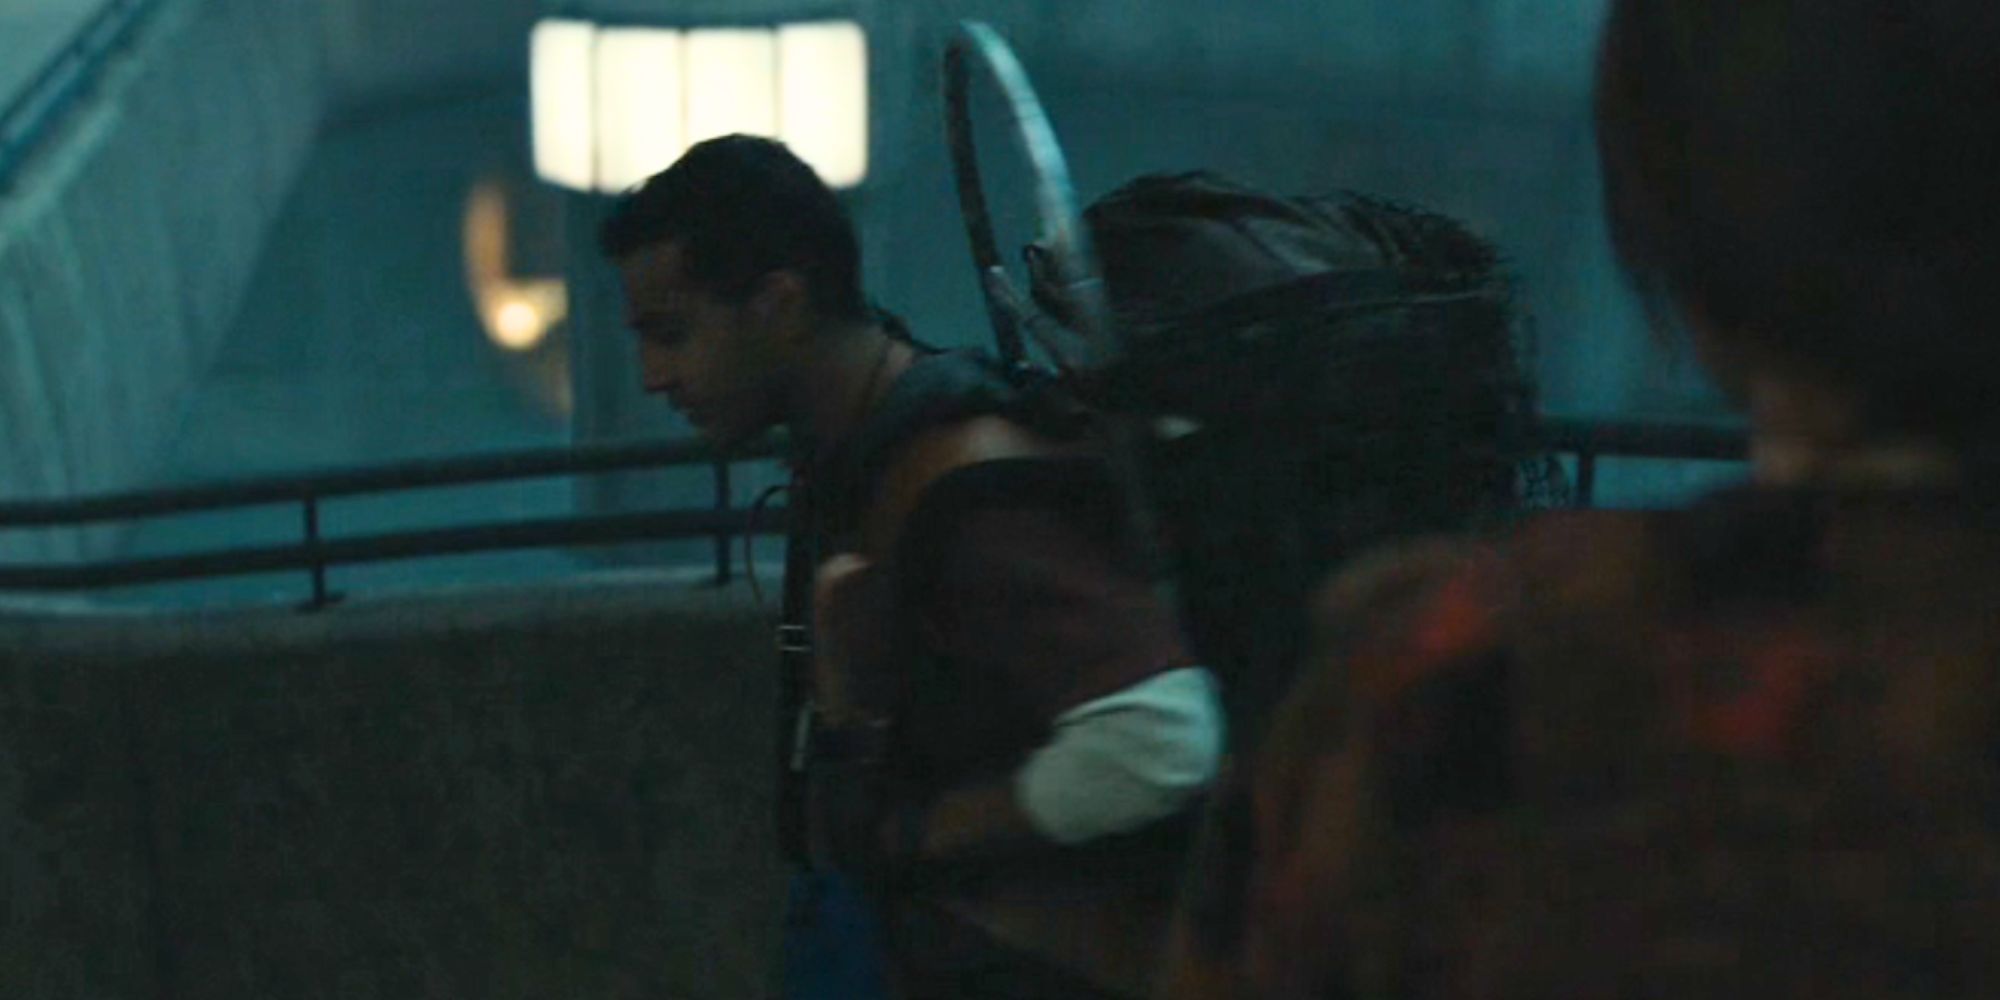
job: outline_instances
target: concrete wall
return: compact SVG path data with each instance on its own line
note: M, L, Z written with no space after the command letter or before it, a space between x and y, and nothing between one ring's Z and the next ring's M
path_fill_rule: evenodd
M0 103L27 85L89 24L92 17L107 5L103 0L36 0L32 4L17 1L0 8Z
M165 444L166 464L154 481L175 484L560 444L569 436L564 328L533 350L512 353L490 343L468 288L463 237L468 197L485 184L512 192L517 230L513 267L531 274L559 270L559 252L545 249L560 233L534 224L536 206L556 207L554 195L536 190L527 165L523 95L511 88L495 94L345 114L326 125L269 233L237 314ZM332 500L321 507L321 527L330 538L426 527L563 515L571 509L568 481L554 477ZM127 536L121 555L140 557L233 546L295 543L302 535L297 507L268 506L146 520ZM472 579L515 579L572 571L575 563L550 552L533 551L344 568L333 574L336 588ZM238 601L299 592L301 574L278 575L96 592L105 601Z
M534 2L359 0L163 0L160 10L105 74L101 85L40 148L10 191L0 195L0 422L9 444L0 454L0 499L57 497L132 489L189 476L169 466L190 405L199 398L217 347L232 328L272 226L327 114L337 123L378 114L382 106L501 91L524 101L526 34ZM123 529L0 533L0 559L62 559L107 554L124 541ZM440 260L445 279L403 277L414 298L453 304L456 258L454 246ZM517 113L482 135L526 154ZM408 201L424 196L425 176L374 177ZM337 294L305 301L320 307L347 301ZM459 130L492 124L474 115L459 121ZM327 271L324 287L337 288L344 277ZM469 171L492 161L462 156ZM346 447L339 457L351 461L366 450ZM343 318L332 308L319 323Z
M496 359L466 301L459 227L470 186L481 178L532 191L527 172L525 57L532 2L357 0L164 0L162 11L0 202L0 421L10 440L0 459L0 498L67 496L292 469L560 441L566 426L563 377L547 365L562 352ZM170 519L95 530L0 532L0 560L172 552L216 534L243 541L242 523L211 532ZM517 256L547 272L560 251L534 250L559 235L526 226ZM567 508L560 484L533 484L554 500L523 500L538 514Z
M1260 98L1279 102L1340 103L1379 108L1384 118L1412 106L1452 104L1518 114L1533 108L1552 113L1584 91L1604 0L1341 0L1310 4L1260 0L1235 6L1183 0L1164 4L1135 0L1093 0L1087 4L1054 0L950 0L941 12L952 18L986 19L1007 36L1040 79L1069 85L1089 81L1120 88L1227 99Z
M131 47L109 67L96 94L50 138L0 202L0 420L8 445L0 451L0 498L52 497L136 488L159 472L162 444L234 312L262 240L317 126L324 78L318 21L306 0L168 0ZM115 531L0 534L0 557L68 557L107 549Z
M503 82L525 83L528 34L539 0L318 0L326 26L326 51L331 81L329 101L333 113L451 95L484 92Z
M770 994L781 883L770 819L773 677L767 619L738 594L699 591L640 576L529 592L482 591L389 603L361 603L309 616L281 610L164 618L0 611L0 979L9 997L36 1000L90 996L187 1000L438 998L738 998Z
M526 354L506 352L489 342L468 288L463 236L468 198L483 183L518 192L532 189L522 94L510 89L474 97L385 108L364 116L349 112L328 123L300 170L246 285L242 305L216 350L172 450L175 462L163 477L178 481L458 454L500 447L561 443L567 427L559 375L547 369L563 356L560 338ZM528 226L517 241L554 238Z

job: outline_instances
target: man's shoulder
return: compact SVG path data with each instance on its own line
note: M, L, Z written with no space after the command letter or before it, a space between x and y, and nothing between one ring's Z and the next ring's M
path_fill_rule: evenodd
M1082 444L1053 441L1014 419L999 414L984 414L942 423L917 431L899 445L888 458L864 527L870 551L889 552L903 527L930 490L953 473L988 463L1017 460L1074 458L1087 454Z
M957 469L984 462L1022 458L1054 457L1075 452L1073 447L1052 441L1018 421L1000 414L986 414L940 424L914 433L890 459L887 481L906 486L924 486Z

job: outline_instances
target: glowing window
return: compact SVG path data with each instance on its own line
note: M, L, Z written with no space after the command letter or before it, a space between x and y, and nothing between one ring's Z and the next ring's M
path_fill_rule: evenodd
M779 137L835 187L852 187L865 179L868 163L868 58L865 34L855 22L814 22L763 28L674 29L597 26L573 20L547 20L536 26L532 37L535 164L541 178L577 190L622 191L671 164L693 143L724 134L745 133Z
M579 21L548 20L535 25L531 35L531 112L534 137L534 159L537 173L547 180L570 188L590 188L595 177L591 74L595 27Z

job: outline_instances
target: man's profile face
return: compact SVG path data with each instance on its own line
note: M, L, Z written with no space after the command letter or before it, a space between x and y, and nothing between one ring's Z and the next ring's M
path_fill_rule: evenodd
M642 384L646 392L663 395L705 438L724 447L741 442L774 426L781 419L780 392L785 373L785 359L772 324L756 322L751 307L723 302L686 275L683 248L671 241L643 248L617 262L623 284L627 324L637 338Z

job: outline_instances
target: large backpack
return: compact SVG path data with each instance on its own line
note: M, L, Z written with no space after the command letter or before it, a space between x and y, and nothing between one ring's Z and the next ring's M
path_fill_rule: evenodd
M1084 213L1105 274L1105 291L1128 350L1108 367L1074 374L1066 386L1092 409L1146 418L1142 483L1161 523L1189 640L1223 680L1235 747L1253 741L1305 649L1308 597L1328 572L1363 549L1414 534L1495 527L1521 509L1558 501L1559 478L1551 461L1529 446L1533 404L1523 317L1494 248L1451 218L1349 191L1314 197L1278 197L1206 172L1140 177L1092 204Z

